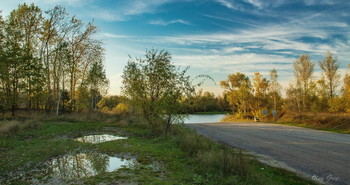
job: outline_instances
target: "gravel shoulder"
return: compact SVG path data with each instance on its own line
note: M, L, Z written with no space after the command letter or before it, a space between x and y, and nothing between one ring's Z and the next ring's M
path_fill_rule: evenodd
M324 184L350 184L350 135L346 134L332 133L328 132L298 127L265 123L205 123L203 124L186 124L187 127L195 130L200 134L226 144L246 150L258 156L259 160L270 165L293 171L300 175L314 180Z

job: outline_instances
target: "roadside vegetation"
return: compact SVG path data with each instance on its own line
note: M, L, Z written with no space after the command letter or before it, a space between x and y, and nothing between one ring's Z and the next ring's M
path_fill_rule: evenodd
M52 174L36 173L43 170L46 161L56 157L90 151L114 155L126 154L136 159L138 166L131 168L125 167L115 172L103 173L90 177L56 182L93 184L100 183L127 183L150 184L313 184L313 183L283 170L270 167L258 162L251 156L243 151L222 144L218 144L189 130L182 125L175 125L166 137L155 133L151 126L145 120L129 115L125 117L114 115L98 114L81 116L77 114L65 116L46 116L38 118L34 121L39 127L28 129L20 129L15 133L0 136L1 159L0 164L0 183L5 184L30 184L34 182L52 182ZM87 135L93 133L103 133L116 134L128 137L129 139L106 142L98 144L81 143L73 140L74 138ZM155 161L159 165L155 168L150 167ZM25 123L19 122L18 126L22 128Z

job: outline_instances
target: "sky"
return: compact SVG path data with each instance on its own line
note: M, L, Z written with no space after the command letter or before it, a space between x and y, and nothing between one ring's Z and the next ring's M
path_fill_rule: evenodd
M165 49L171 53L173 64L179 66L190 66L188 73L194 77L201 74L210 75L215 81L208 81L200 88L218 94L223 92L219 85L220 80L225 80L229 74L240 72L252 78L254 72L259 72L269 79L269 72L274 68L278 71L279 81L285 89L293 79L293 70L292 63L302 54L309 54L311 59L315 64L315 78L320 78L321 72L318 63L328 50L336 56L340 66L339 72L343 75L348 71L347 66L350 62L350 0L344 0L11 0L0 0L0 9L4 18L21 3L26 2L35 4L44 11L52 8L56 5L63 5L71 15L75 15L86 23L92 21L100 30L98 37L103 39L105 51L105 63L107 76L110 81L109 94L119 94L120 90L123 70L130 56L135 57L143 57L146 50L155 49Z

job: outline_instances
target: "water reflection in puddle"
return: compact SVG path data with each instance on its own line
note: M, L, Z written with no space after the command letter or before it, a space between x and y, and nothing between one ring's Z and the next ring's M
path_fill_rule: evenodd
M102 173L115 171L123 167L128 168L132 168L137 164L136 160L132 159L124 159L119 157L111 156L106 154L98 153L90 152L92 153L81 153L74 155L68 155L53 159L45 163L45 169L42 175L49 176L53 178L57 178L67 180L84 178L85 177L94 176Z
M127 139L127 137L113 136L115 135L102 134L104 135L94 135L84 136L79 138L73 139L76 141L87 143L91 143L94 144L110 141L116 140Z

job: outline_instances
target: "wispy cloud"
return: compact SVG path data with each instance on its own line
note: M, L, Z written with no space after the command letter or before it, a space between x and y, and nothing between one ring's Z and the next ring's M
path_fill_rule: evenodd
M242 47L227 47L229 48L225 48L222 50L226 53L231 53L239 51L242 51L246 50Z
M227 0L214 0L223 6L229 9L236 10L244 10L244 6L243 6L239 3L237 1Z
M103 36L111 38L130 38L130 36L123 35L119 35L108 33L104 33Z
M181 24L190 25L190 23L184 20L180 19L173 20L169 21L165 21L161 19L157 20L153 20L148 23L150 24L157 25L166 26L171 24L175 24L177 23Z
M101 8L95 7L95 14L97 18L102 19L108 21L124 21L131 17L132 16L139 15L147 13L153 13L157 11L159 11L159 7L165 4L167 4L176 1L174 0L150 0L146 1L142 0L129 0L127 1L120 1L115 3L111 3L110 7L106 8L106 7Z

